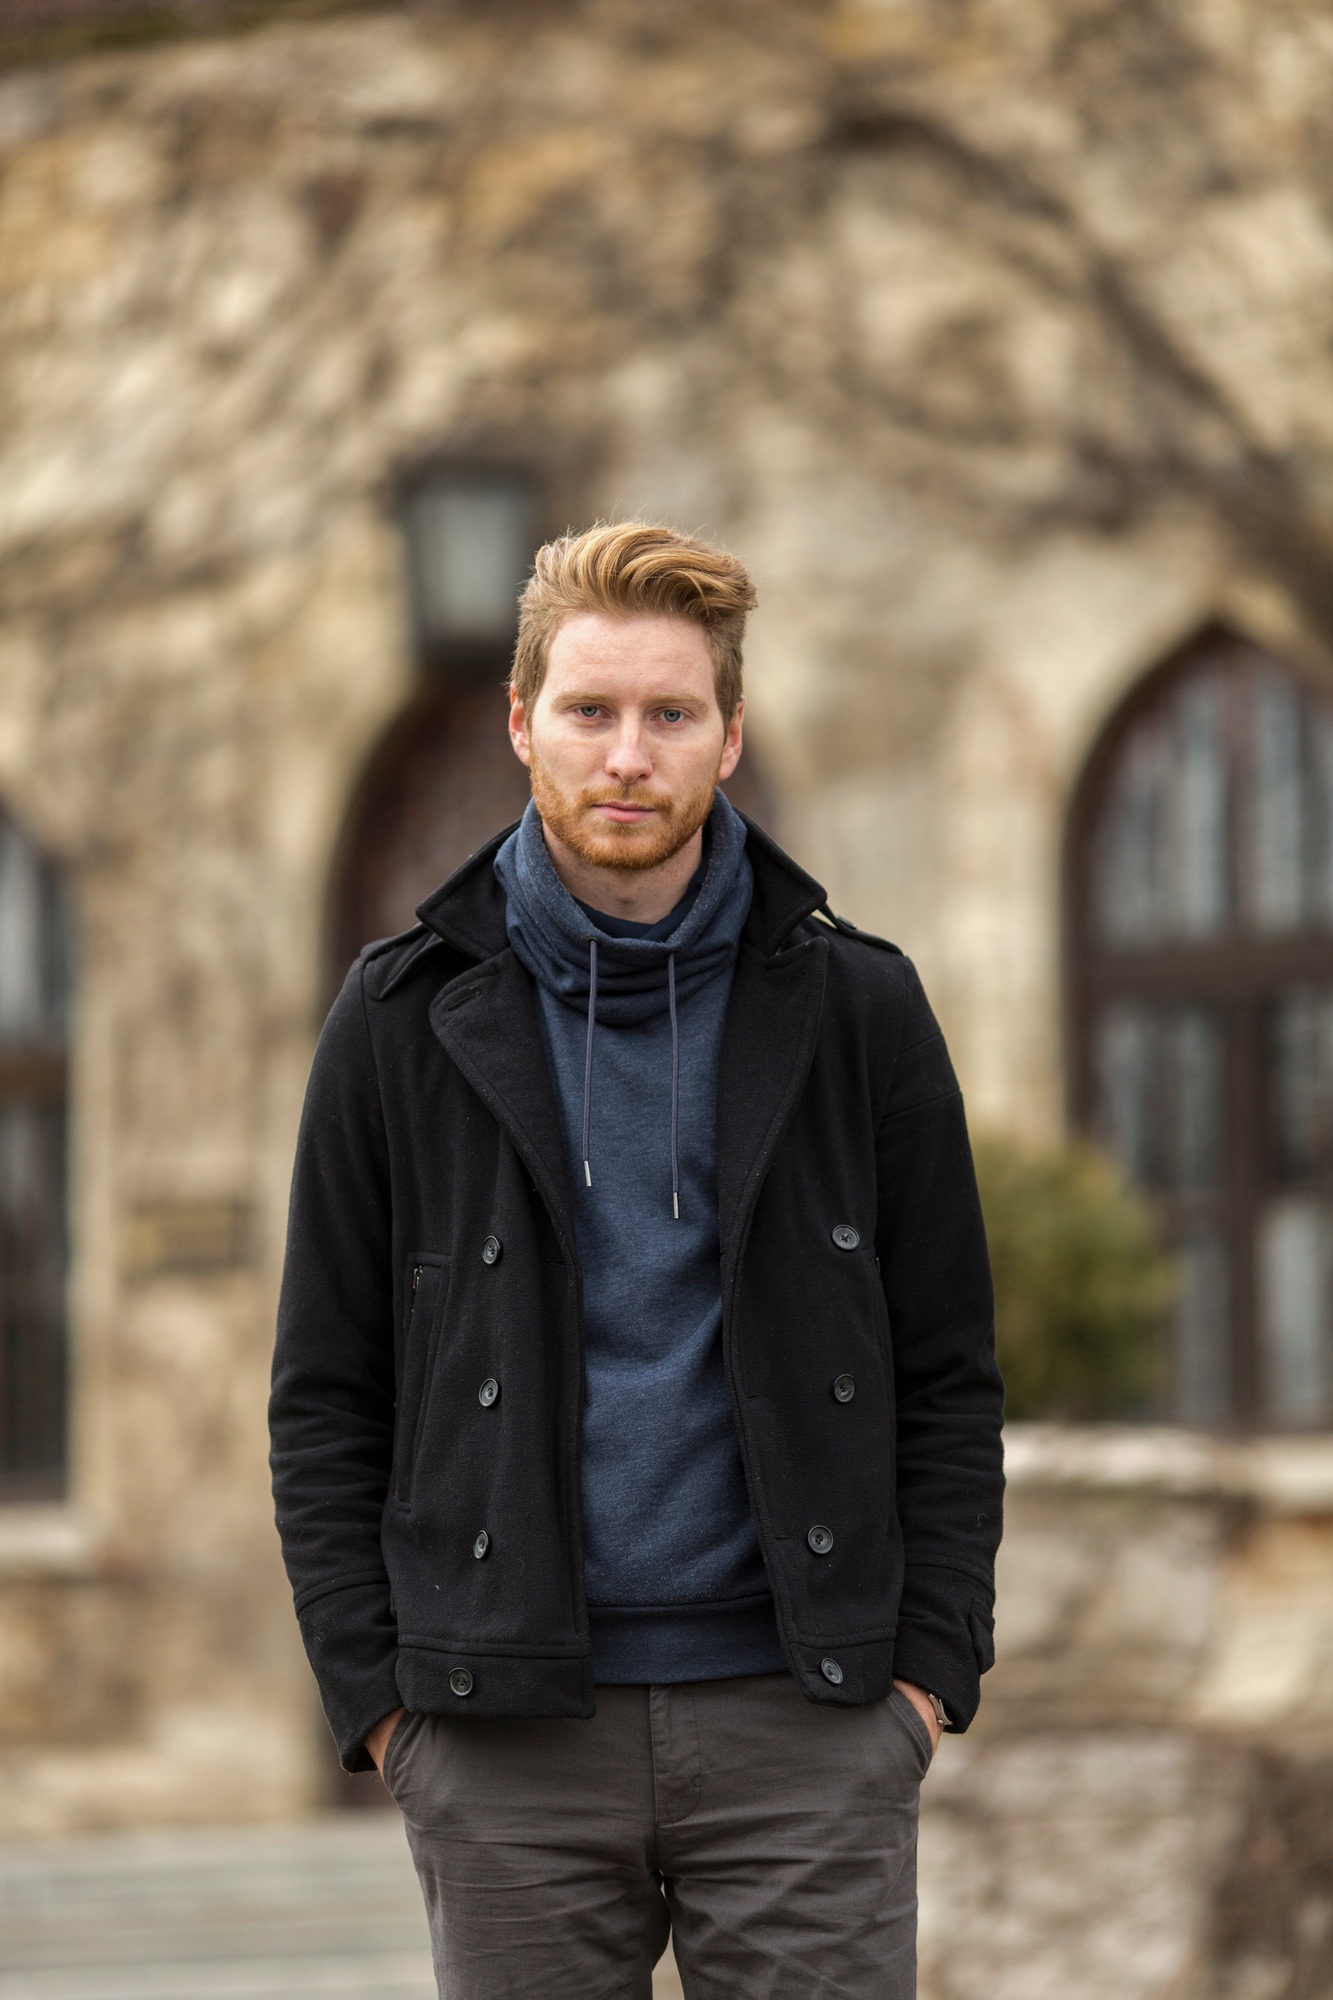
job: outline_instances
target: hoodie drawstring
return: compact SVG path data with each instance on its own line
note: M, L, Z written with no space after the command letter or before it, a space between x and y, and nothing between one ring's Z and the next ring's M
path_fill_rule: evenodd
M595 938L589 940L589 996L584 1086L582 1144L586 1186L592 1186L589 1156L590 1146L591 1087L597 988L597 943Z
M679 1034L676 996L675 951L667 956L668 1004L672 1041L672 1068L670 1139L673 1219L680 1217L679 1196L678 1130L679 1122ZM591 1091L597 992L597 941L589 939L589 992L583 1102L582 1145L585 1184L591 1189L590 1146Z
M668 1002L672 1040L672 1075L670 1136L673 1218L679 1220L678 1119L679 1097L679 1043L675 978L675 951L668 954Z

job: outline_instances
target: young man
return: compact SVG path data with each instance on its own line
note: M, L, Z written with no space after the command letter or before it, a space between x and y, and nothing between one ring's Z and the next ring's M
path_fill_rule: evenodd
M987 1665L1002 1484L989 1270L961 1103L944 1045L909 961L826 912L824 891L718 792L742 753L741 639L754 591L735 557L665 529L631 522L548 544L525 591L511 690L511 739L533 782L528 812L426 899L414 930L363 951L331 1013L315 1059L298 1149L271 1412L278 1521L303 1633L346 1769L379 1766L404 1815L430 1915L439 1989L450 2000L645 2000L670 1927L687 1995L732 2000L908 2000L914 1991L917 1794L941 1727L967 1728Z

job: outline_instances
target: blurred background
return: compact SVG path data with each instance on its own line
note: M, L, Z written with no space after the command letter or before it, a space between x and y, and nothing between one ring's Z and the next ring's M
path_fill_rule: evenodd
M722 538L755 573L746 757L732 792L827 885L835 908L914 956L950 1040L977 1134L1012 1399L997 1665L976 1730L944 1749L926 1791L922 1863L924 2000L1326 2000L1333 1991L1333 6L1303 0L386 0L0 0L0 1842L0 2000L242 1991L133 1960L149 1935L251 1937L247 1994L307 1991L262 1955L324 1951L318 1989L367 1999L429 1992L396 1826L337 1773L299 1646L270 1519L263 1410L292 1142L315 1033L348 962L524 803L501 696L520 579L545 535L633 511ZM381 1929L352 1931L371 1887Z

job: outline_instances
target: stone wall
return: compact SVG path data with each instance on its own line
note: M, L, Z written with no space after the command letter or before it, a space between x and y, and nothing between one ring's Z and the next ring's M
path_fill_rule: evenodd
M925 1790L922 1847L923 2000L1295 2000L1323 2000L1333 1959L1333 1444L1225 1446L1173 1431L1077 1432L1015 1425L1008 1434L1009 1514L1000 1567L996 1664L975 1730L944 1746Z
M320 1796L322 1752L269 1525L261 1415L291 1141L317 1017L324 898L338 827L358 770L410 685L400 557L387 499L396 468L438 446L529 463L545 481L550 525L638 507L724 535L752 561L763 597L751 649L752 722L792 843L851 917L900 939L922 963L977 1118L1041 1135L1060 1123L1058 857L1071 783L1108 711L1142 671L1206 617L1224 615L1323 672L1328 668L1333 231L1327 170L1333 43L1314 5L886 4L457 1L18 68L0 79L0 793L68 868L81 920L75 1072L75 1449L70 1503L0 1518L0 1830L292 1812Z

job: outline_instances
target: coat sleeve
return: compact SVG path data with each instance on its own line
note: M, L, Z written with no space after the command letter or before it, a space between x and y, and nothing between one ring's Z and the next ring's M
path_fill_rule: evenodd
M994 1559L1001 1532L1003 1386L995 1359L993 1295L987 1247L961 1096L945 1045L913 967L904 960L905 1004L897 1055L877 1137L879 1200L877 1246L890 1323L896 1395L897 1511L904 1539L905 1575L894 1653L894 1674L939 1695L955 1728L966 1729L979 1705L979 1676L993 1664Z
M380 1541L381 1519L391 1478L395 1386L389 1173L385 1131L358 961L351 971L321 1035L308 1085L296 1155L270 1403L271 1458L277 1523L302 1634L345 1769L372 1768L362 1742L374 1723L401 1704L395 1676L397 1633Z

